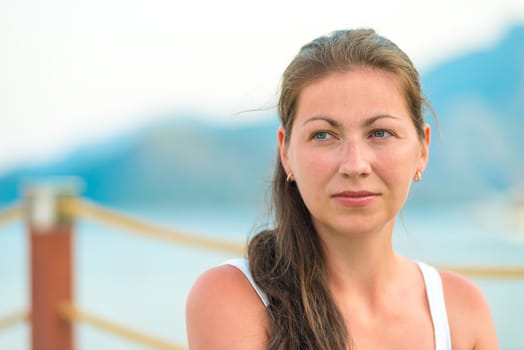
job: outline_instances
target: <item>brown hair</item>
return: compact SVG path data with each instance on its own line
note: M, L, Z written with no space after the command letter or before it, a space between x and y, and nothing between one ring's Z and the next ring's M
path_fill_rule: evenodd
M286 174L279 159L276 163L272 191L272 209L276 228L258 233L249 243L248 252L251 271L256 282L267 295L270 302L268 309L271 325L269 332L268 349L291 350L346 350L350 341L345 322L334 301L328 287L322 247L307 209L295 184L286 181ZM288 142L294 120L299 94L305 86L334 72L342 72L361 67L381 70L393 73L399 80L419 138L424 139L422 106L427 104L421 93L418 73L408 56L389 40L376 34L372 29L357 29L334 32L330 35L321 37L302 47L283 74L278 109L282 124L286 130L285 142Z

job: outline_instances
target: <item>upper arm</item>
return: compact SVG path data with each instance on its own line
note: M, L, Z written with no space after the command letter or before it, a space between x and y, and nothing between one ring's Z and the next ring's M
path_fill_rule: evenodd
M482 350L497 350L498 346L495 328L488 303L480 289L470 281L460 275L450 272L441 272L452 339L453 349Z
M191 289L186 305L186 323L189 349L193 350L210 349L225 349L229 350L240 349L264 349L266 344L268 319L266 309L262 302L243 274L233 266L224 265L209 270L200 276Z

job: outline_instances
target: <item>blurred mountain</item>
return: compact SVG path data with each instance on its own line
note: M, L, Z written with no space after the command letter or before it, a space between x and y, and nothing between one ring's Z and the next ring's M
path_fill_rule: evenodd
M109 140L103 143L77 150L58 162L41 167L30 167L14 171L0 180L0 203L17 199L21 183L58 176L74 176L84 180L83 196L108 204L177 205L244 205L262 201L267 184L270 180L275 151L276 130L278 126L277 121L232 125L204 122L203 118L186 116L150 126L149 128Z
M0 204L18 199L21 181L59 176L79 176L85 183L84 196L107 204L134 203L145 205L247 205L260 204L269 185L275 158L278 118L270 112L262 121L230 125L206 122L195 116L176 116L171 121L158 123L129 135L123 135L102 143L78 149L54 164L16 169L0 178ZM524 138L521 134L524 129L524 26L516 26L496 46L453 59L422 75L423 88L438 116L442 138L434 128L430 162L422 183L413 187L411 202L431 203L485 199L494 194L507 192L524 182Z
M456 200L473 200L489 198L490 195L509 191L524 184L524 139L521 134L524 129L524 26L514 26L499 43L492 47L457 58L444 63L421 77L424 90L435 110L441 124L441 137L434 131L430 161L423 185L418 192L422 197L434 200L452 197Z

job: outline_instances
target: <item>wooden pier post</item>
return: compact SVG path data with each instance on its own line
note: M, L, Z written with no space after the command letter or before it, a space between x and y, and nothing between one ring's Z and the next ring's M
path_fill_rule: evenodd
M72 182L58 183L40 183L25 187L25 193L30 249L30 265L31 311L30 315L31 329L31 350L73 350L74 342L73 325L60 317L59 306L63 303L72 303L73 299L73 218L61 212L60 208L65 201L74 197L79 190Z

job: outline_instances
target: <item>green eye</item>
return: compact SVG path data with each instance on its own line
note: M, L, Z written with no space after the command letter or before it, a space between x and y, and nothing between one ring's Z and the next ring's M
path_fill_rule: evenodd
M327 132L321 131L323 132L318 132L314 133L312 138L316 140L327 140L331 135Z
M376 130L372 132L372 137L379 138L384 138L388 137L392 135L391 133L385 130Z

